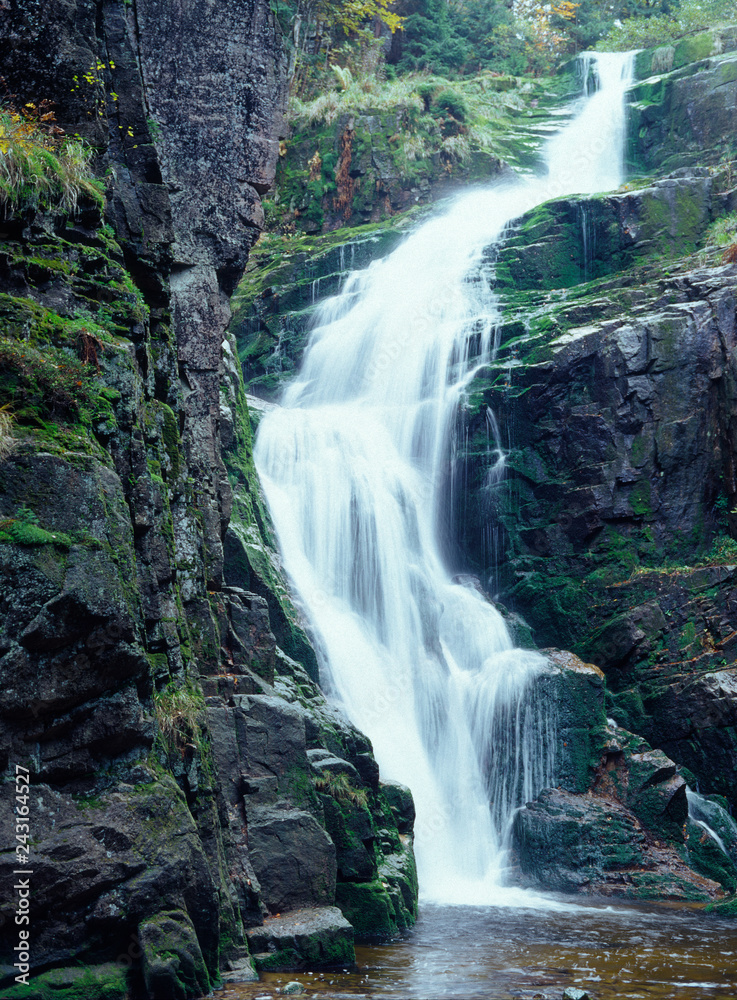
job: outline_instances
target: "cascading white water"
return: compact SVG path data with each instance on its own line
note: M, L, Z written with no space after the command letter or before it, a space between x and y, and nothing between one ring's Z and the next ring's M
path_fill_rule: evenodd
M288 571L320 641L324 671L350 719L371 737L382 774L411 786L417 807L416 848L422 895L435 901L477 903L500 901L505 842L515 808L553 782L553 720L539 708L532 681L545 664L539 654L515 649L500 615L474 588L452 583L436 539L436 507L447 471L448 438L460 396L477 365L490 359L498 316L496 299L477 275L483 249L496 240L507 222L553 196L613 189L622 181L625 90L629 82L631 58L600 53L583 59L584 81L595 71L601 86L577 106L571 122L546 145L547 176L474 191L457 200L446 214L425 223L388 257L349 277L341 294L322 305L299 378L286 389L281 405L262 417L254 452ZM472 333L477 345L473 361L468 352Z

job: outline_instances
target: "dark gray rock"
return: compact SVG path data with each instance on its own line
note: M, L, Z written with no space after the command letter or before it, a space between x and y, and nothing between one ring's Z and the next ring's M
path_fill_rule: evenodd
M638 53L636 67L640 81L631 92L632 105L631 116L632 155L637 165L649 171L687 165L701 165L734 156L737 150L731 125L737 106L737 45L734 26L680 39L676 44Z
M410 789L398 782L387 780L382 780L381 789L387 800L396 820L397 828L400 833L407 833L413 828L415 817L415 808Z
M249 944L258 968L265 971L293 968L329 966L353 966L355 962L352 927L336 907L303 908L283 917L269 917L262 926L248 931Z
M710 172L699 170L685 175L652 180L648 185L593 198L578 196L544 204L511 224L511 230L501 247L490 249L494 264L494 285L503 290L562 288L623 271L657 253L682 254L696 249L720 201ZM618 335L621 348L628 357L632 374L639 365L636 342L625 343L626 325Z
M695 873L684 863L678 852L649 835L632 812L614 801L593 796L579 796L549 788L516 814L513 834L525 884L571 893L585 892L645 899L651 898L707 901L721 894L718 884Z
M275 779L278 790L282 795L293 791L293 783L302 774L306 775L308 768L306 753L305 711L299 706L288 703L284 699L268 695L237 696L242 708L245 725L245 759L249 779Z
M376 870L375 844L377 833L371 814L366 806L362 806L359 801L353 802L346 796L320 794L320 800L322 805L326 829L336 849L337 878L342 881L366 881L374 877ZM322 788L319 781L316 788Z
M334 901L337 870L335 845L313 815L302 810L277 808L268 806L253 806L249 804L246 809L249 855L261 887L261 897L271 914L301 907L328 905Z
M317 774L337 775L341 774L354 780L357 784L361 784L361 778L355 766L349 762L333 755L330 751L318 748L307 750L307 755L313 771Z

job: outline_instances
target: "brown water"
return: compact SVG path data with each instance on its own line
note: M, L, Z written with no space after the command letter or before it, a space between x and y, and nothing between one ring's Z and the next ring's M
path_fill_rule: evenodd
M516 998L559 1000L568 985L586 989L595 1000L635 1000L735 1000L737 996L737 921L725 921L683 907L612 904L602 902L550 911L485 907L423 906L415 929L392 943L356 947L358 971L264 974L258 983L231 985L215 994L218 1000L276 1000L278 988L293 980L302 983L307 997L335 1000L342 998L369 998L379 1000L510 1000Z

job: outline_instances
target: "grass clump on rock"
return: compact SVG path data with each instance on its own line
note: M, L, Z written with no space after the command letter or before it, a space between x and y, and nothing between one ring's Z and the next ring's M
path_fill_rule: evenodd
M79 139L65 137L61 129L55 126L53 112L32 104L27 104L19 111L11 106L0 107L0 202L6 215L25 209L58 208L65 212L74 213L81 198L89 198L100 207L104 207L104 198L99 181L94 176L90 165L95 151Z
M368 799L365 789L357 789L352 785L348 776L342 773L335 774L326 771L314 781L315 787L318 792L329 795L337 801L360 807L367 807Z

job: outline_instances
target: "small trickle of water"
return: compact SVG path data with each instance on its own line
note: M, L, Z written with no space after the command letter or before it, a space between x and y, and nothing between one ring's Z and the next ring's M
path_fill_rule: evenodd
M417 807L416 848L423 897L448 902L483 903L501 898L505 847L514 809L554 781L553 722L536 704L534 679L546 665L537 653L515 649L500 614L474 588L453 583L438 543L439 504L450 468L449 445L459 400L474 371L492 358L499 317L496 297L476 279L484 248L498 238L508 221L552 196L609 189L620 184L624 127L624 96L632 61L625 55L586 56L585 80L595 59L601 89L584 99L569 125L548 143L546 176L471 192L458 200L445 215L429 220L386 258L347 278L341 295L320 306L301 374L285 391L282 406L263 415L254 454L289 573L321 642L323 673L351 719L371 737L382 774L411 786ZM501 439L492 417L492 437Z
M687 787L687 796L689 815L690 819L703 829L708 836L713 840L724 854L737 864L737 823L729 813L719 803L704 797Z

